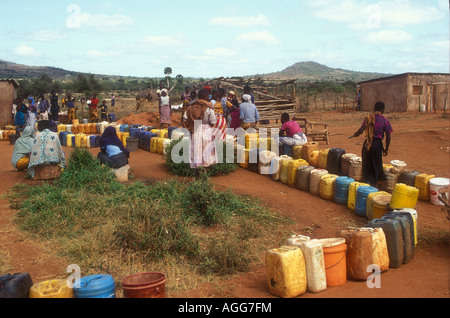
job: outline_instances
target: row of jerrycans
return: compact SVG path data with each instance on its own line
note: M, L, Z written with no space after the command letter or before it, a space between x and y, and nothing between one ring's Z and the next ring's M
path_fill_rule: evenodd
M347 280L361 281L365 280L372 274L372 270L387 271L391 265L389 255L389 244L382 227L365 227L363 228L350 228L338 231L334 240L342 240L345 251L341 255L340 269L344 273L336 273L326 258L331 252L325 252L326 241L331 239L311 239L306 236L299 235L288 238L285 246L269 250L266 254L266 272L269 291L274 295L285 298L298 297L307 291L317 293L326 290L328 286L337 286L345 284ZM336 284L338 278L340 283ZM334 275L342 277L332 277Z

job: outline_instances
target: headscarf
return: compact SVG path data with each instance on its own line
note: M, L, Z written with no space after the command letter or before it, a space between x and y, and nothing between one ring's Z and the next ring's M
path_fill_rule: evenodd
M51 126L50 130L54 132L57 132L58 130L56 122L53 120L51 120L50 125Z
M11 160L11 162L14 168L16 168L16 165L18 161L19 160L25 156L30 154L33 146L35 138L34 140L35 135L33 127L27 126L23 131L20 137L16 140Z
M48 128L37 134L35 138L33 147L31 151L30 162L28 167L28 171L31 176L34 177L34 168L39 165L46 164L59 164L63 170L66 165L65 154L61 146L59 139L58 134L50 131Z
M108 145L113 145L119 147L122 152L129 158L130 154L128 150L124 147L122 141L118 138L115 127L109 126L105 129L105 130L100 139L100 147L105 147Z
M376 115L381 115L381 112L377 111L372 113L370 113L365 119L365 123L364 121L365 126L366 142L366 146L367 150L370 150L373 140L374 133L375 119Z
M30 107L30 111L32 112L36 112L37 109L35 101L33 97L29 97L28 100L29 102L31 99L31 103L29 103Z
M242 99L246 102L251 102L252 98L252 96L248 94L244 94L242 97Z

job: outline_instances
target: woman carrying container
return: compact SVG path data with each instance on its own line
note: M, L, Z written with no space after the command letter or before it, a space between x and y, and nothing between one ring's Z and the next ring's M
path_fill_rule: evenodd
M209 100L209 90L203 89L198 92L198 100L188 107L184 115L185 119L185 125L190 133L190 141L191 145L190 152L190 167L198 172L198 168L206 168L218 163L218 159L215 147L213 130L212 128L216 123L216 117L210 101Z
M383 163L382 156L387 156L391 140L391 134L393 130L390 123L383 115L385 108L385 104L381 102L377 102L374 107L374 111L366 117L358 131L353 135L348 137L349 139L360 136L365 131L366 138L362 150L362 169L363 181L376 188L378 182L386 179L386 178L383 168ZM386 144L383 148L383 139L386 134Z
M105 164L114 169L118 169L123 167L128 164L128 159L130 155L129 151L125 148L121 140L117 137L116 129L112 126L108 126L102 135L100 140L100 144L101 152L99 152L97 157L101 164Z

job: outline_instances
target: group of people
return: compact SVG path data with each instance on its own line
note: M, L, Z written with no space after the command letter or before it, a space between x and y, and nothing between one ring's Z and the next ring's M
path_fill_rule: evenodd
M46 164L59 164L63 169L65 165L65 155L62 149L57 130L58 115L60 110L58 103L58 96L54 90L50 95L50 102L45 98L45 94L41 94L36 104L34 97L29 97L26 104L23 99L19 98L15 99L13 103L12 112L14 123L17 133L20 133L20 137L16 140L11 161L13 167L20 171L27 170L32 177L34 177L34 168L39 165ZM103 134L100 140L101 151L97 157L100 162L114 168L120 168L128 163L129 154L118 137L113 127L108 127ZM75 98L69 93L62 100L62 105L68 109L68 118L70 122L76 118L75 105ZM98 115L97 114L98 100L95 94L90 100L90 122L97 122ZM100 106L101 121L108 121L106 100L104 100ZM113 95L112 103L116 102Z
M50 102L46 99L45 94L41 94L36 102L34 98L30 96L26 101L21 98L16 98L13 103L12 108L12 114L14 125L21 131L27 126L35 127L36 123L43 120L49 120L55 124L58 120L58 116L60 109L58 102L58 98L56 92L52 91L50 98Z
M61 146L60 140L55 128L51 121L47 119L44 119L39 121L37 134L35 132L35 128L32 126L26 126L22 132L20 137L16 140L11 160L13 167L20 171L28 170L29 174L34 177L36 167L42 165L59 165L61 169L64 169L66 164L65 154Z
M197 91L191 91L187 86L181 97L183 105L181 123L191 134L191 168L206 167L217 164L218 160L214 145L215 141L225 141L227 128L238 129L258 128L259 116L254 97L251 93L250 87L246 86L239 102L234 91L226 92L224 88L213 89L206 87ZM29 96L27 105L20 99L16 100L13 109L15 124L22 133L20 138L16 142L12 159L12 163L15 168L22 170L27 168L32 176L33 167L44 162L58 162L62 167L65 163L65 158L58 138L56 123L58 118L57 95L53 91L49 103L42 94L36 104L33 98ZM374 111L367 116L358 130L349 139L365 133L366 137L362 150L362 160L364 181L375 187L379 181L385 180L382 157L387 155L391 141L392 126L388 120L383 116L385 108L384 102L375 103ZM100 162L114 168L119 168L127 164L130 154L118 137L114 127L108 126L100 139L101 151L97 157ZM296 121L291 119L288 113L284 113L281 117L282 126L280 130L279 138L280 154L285 154L294 146L301 146L309 141ZM170 127L172 111L168 89L161 88L158 92L161 121L161 128ZM90 118L91 122L96 122L98 100L95 94L90 103L91 114ZM70 94L62 102L69 108L69 117L74 114L74 100ZM107 108L105 100L100 107L102 120L107 120ZM195 134L195 122L201 123L200 134ZM39 132L35 135L36 121ZM385 147L382 143L386 137Z
M49 120L40 120L38 127L38 132L31 126L26 126L19 137L15 142L11 162L14 168L20 171L27 170L31 177L34 177L36 167L40 165L59 165L63 170L66 165L65 154L63 150L56 130ZM100 139L100 151L97 156L99 162L112 168L117 169L127 165L130 154L118 137L114 127L108 126L105 130Z
M89 123L97 123L99 118L99 109L100 111L100 117L101 121L108 121L108 107L106 100L102 100L102 102L99 106L99 100L96 93L90 98L85 99L89 109ZM66 106L68 110L68 121L72 122L76 117L75 98L71 94L67 94L66 98L62 100L63 106ZM112 108L115 104L116 98L113 94L111 97L111 104Z

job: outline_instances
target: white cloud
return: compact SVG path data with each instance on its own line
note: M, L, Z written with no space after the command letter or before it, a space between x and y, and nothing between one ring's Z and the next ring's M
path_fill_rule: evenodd
M169 46L180 45L181 43L182 42L175 37L173 36L148 36L144 38L145 43L160 46Z
M22 44L18 47L14 49L14 52L18 55L26 57L30 57L39 56L40 54L38 51L33 48Z
M440 5L437 7L428 5L428 2L413 2L409 0L385 0L370 4L366 1L348 0L317 0L308 2L308 5L313 8L313 15L319 18L329 21L348 24L353 29L358 29L386 27L398 27L410 25L424 24L441 20L447 15L446 11L442 10Z
M269 26L270 24L269 19L265 15L261 14L257 16L223 17L215 17L209 20L207 24L217 26L236 27L240 27L263 26Z
M86 56L90 58L98 58L113 57L117 57L121 55L119 52L113 51L104 51L94 50L90 50L86 52Z
M235 56L236 54L236 52L225 48L215 48L213 49L207 50L206 53L208 56L225 57Z
M248 43L251 42L260 42L264 44L271 45L275 45L279 44L280 41L274 36L267 31L256 31L258 32L253 32L245 33L241 34L236 37L236 40Z
M413 36L407 32L396 30L384 30L377 32L370 32L365 38L366 41L373 44L403 44L409 42L413 40Z
M134 20L124 15L118 14L111 15L103 14L99 14L81 13L80 20L81 26L85 26L105 31L116 31L129 26L134 25Z
M34 41L45 42L51 42L67 38L67 35L58 32L42 30L43 31L37 31L32 33L25 36L28 40Z

